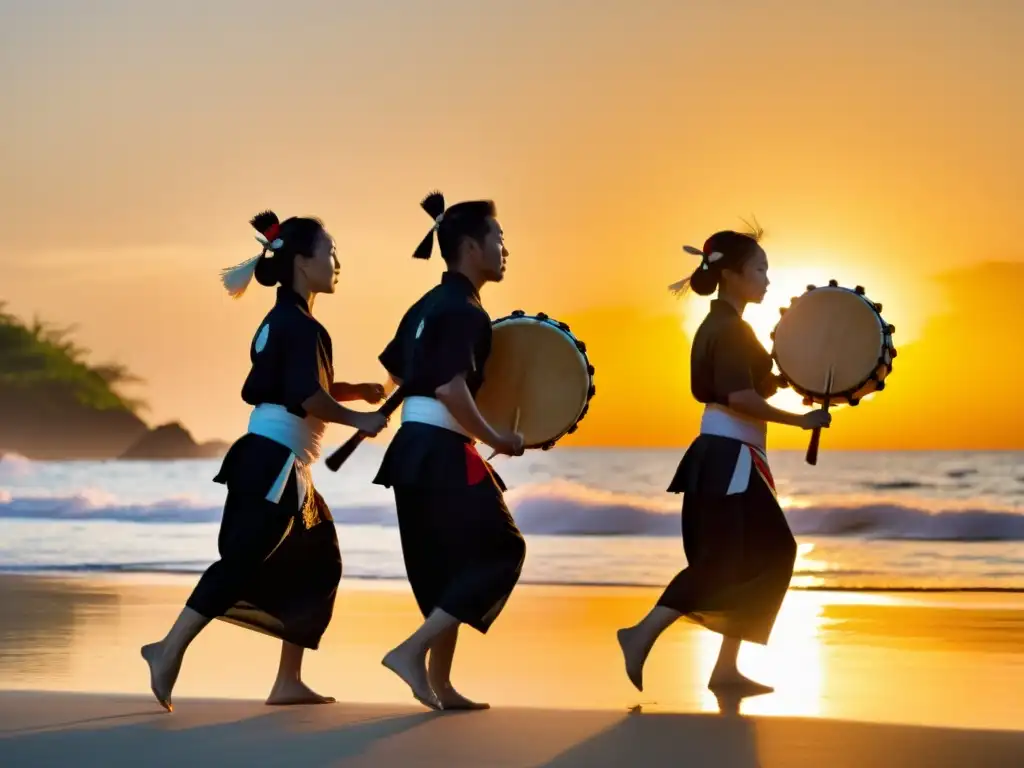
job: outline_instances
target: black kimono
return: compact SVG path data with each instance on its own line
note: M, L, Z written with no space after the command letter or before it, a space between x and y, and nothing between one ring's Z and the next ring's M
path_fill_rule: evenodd
M525 542L504 502L502 480L478 453L471 438L443 426L406 420L403 414L403 422L387 450L374 482L394 489L403 553L410 584L424 618L436 607L484 634L499 614L519 578L525 555ZM389 373L403 384L408 409L411 397L435 399L435 389L464 373L470 393L476 394L483 382L483 368L491 349L491 322L472 283L460 273L446 272L440 284L419 300L404 316L394 337L379 358Z
M688 618L726 636L765 645L792 577L797 546L777 499L763 444L701 431L684 456L667 491L683 494L682 529L687 567L671 581L658 603L682 613ZM715 300L694 338L691 354L691 389L695 398L706 405L727 407L729 394L753 388L766 398L774 392L771 358L733 307L725 301Z
M277 301L260 326L250 349L252 367L241 392L244 401L255 407L248 432L231 446L214 481L228 486L218 544L221 557L206 570L186 604L206 618L220 618L310 649L316 649L331 618L342 569L336 530L328 506L313 487L308 468L318 455L323 422L307 419L301 404L320 388L329 391L333 376L331 340L326 330L311 315L304 299L289 289L279 287Z

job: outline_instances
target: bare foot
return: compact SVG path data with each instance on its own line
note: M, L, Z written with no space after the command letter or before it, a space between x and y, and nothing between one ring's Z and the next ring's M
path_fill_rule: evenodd
M279 706L321 704L328 704L337 702L335 698L318 694L307 686L300 680L286 679L276 681L266 701L266 705Z
M160 705L169 712L173 712L173 705L171 701L171 696L173 688L180 670L181 657L168 661L165 657L162 643L145 644L141 649L141 655L148 664L150 672L151 690Z
M630 681L639 691L643 692L643 668L650 649L641 644L641 639L638 635L637 627L621 629L617 632L617 638L624 658L626 673Z
M437 698L443 710L485 710L490 708L489 703L473 701L463 696L454 689L450 683L446 685L433 686Z
M426 666L426 648L421 652L410 652L403 646L399 646L388 653L382 660L382 664L400 678L409 686L414 697L425 706L438 711L441 706L428 681Z
M760 695L773 692L774 688L757 682L746 677L737 671L729 673L713 673L708 684L708 689L714 692L725 692L743 697Z

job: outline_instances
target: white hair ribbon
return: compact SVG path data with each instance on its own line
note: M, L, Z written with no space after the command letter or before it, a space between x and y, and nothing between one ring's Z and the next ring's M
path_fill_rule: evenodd
M713 264L725 255L721 252L715 251L709 254L706 254L701 250L689 245L684 245L683 250L691 255L700 256L703 261L702 269L707 269L709 264Z
M438 231L441 223L444 217L444 213L443 211L435 218L435 222L433 227L433 231Z
M257 241L261 243L265 250L275 251L281 248L284 244L282 238L277 238L273 241L269 241L264 237L256 234Z

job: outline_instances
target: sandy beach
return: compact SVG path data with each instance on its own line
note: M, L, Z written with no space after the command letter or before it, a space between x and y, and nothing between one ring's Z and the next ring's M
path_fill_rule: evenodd
M463 693L491 702L491 712L437 715L417 707L401 684L378 664L383 653L418 621L414 604L405 583L344 580L334 620L319 652L308 655L306 678L317 690L338 697L340 704L276 710L261 704L275 671L277 644L270 639L217 621L192 645L175 693L176 711L168 716L152 700L138 646L161 635L182 604L193 578L131 575L77 577L0 576L0 752L6 765L65 765L88 753L90 765L196 765L737 766L1024 765L1024 599L1018 595L790 592L769 647L745 649L740 665L747 673L776 686L776 693L739 702L718 702L703 686L717 650L715 637L684 623L671 629L651 656L642 695L625 680L613 630L640 617L657 594L651 589L522 586L488 637L465 632L453 676Z

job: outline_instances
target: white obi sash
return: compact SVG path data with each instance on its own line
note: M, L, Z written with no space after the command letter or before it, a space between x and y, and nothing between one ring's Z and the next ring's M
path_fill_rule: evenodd
M740 451L726 495L740 494L747 490L752 468L756 467L774 493L774 483L767 468L766 445L767 422L749 418L722 406L710 404L705 407L701 423L701 434L712 435L734 439L747 444Z
M321 439L326 429L326 423L312 416L301 418L289 412L282 406L274 404L262 404L254 408L250 416L248 432L273 440L289 449L290 454L266 497L271 503L280 503L284 490L293 471L295 472L298 494L298 508L301 513L307 506L307 501L313 486L310 467L319 458L321 451Z
M767 424L763 421L749 418L722 406L711 404L705 406L700 429L700 434L714 435L738 440L754 446L764 451L766 447Z
M446 429L472 439L472 437L459 423L442 402L434 398L419 396L409 396L402 402L402 423L413 422L426 424Z

